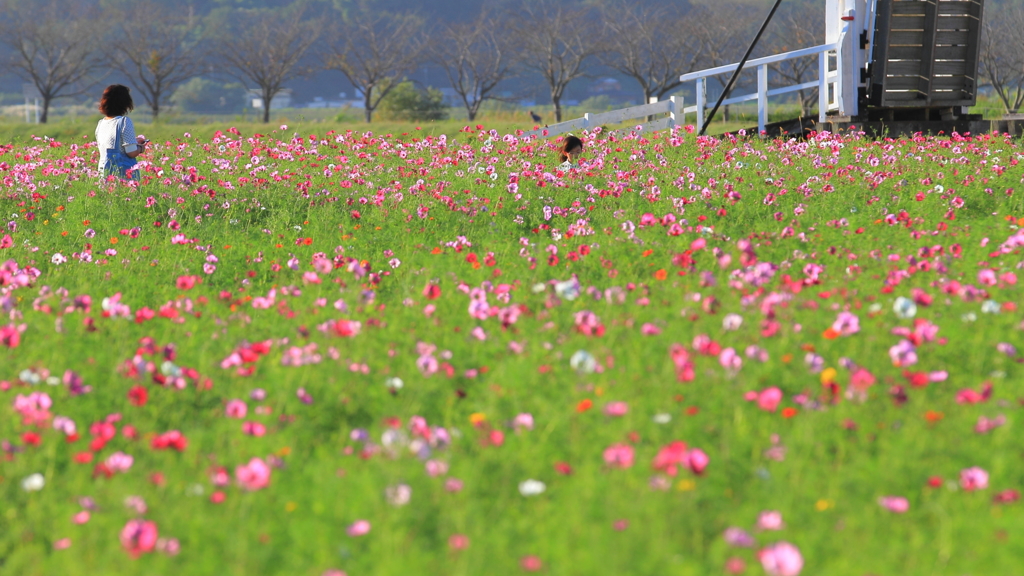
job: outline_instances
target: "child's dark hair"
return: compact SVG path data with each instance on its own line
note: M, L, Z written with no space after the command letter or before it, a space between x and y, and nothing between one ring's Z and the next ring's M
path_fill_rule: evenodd
M575 136L571 135L564 138L559 153L559 161L562 162L569 160L568 152L578 148L582 150L583 148L583 143L581 139Z

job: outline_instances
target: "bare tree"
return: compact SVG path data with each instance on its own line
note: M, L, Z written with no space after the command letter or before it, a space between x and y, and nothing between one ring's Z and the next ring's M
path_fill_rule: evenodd
M777 15L770 25L771 34L767 39L766 46L771 53L781 53L817 45L823 43L825 34L821 19L809 18L795 10L790 10L785 13ZM768 66L777 78L784 80L787 85L803 84L817 78L818 56L809 56L803 58L793 59ZM817 88L797 90L802 116L810 116L812 109L817 101Z
M370 124L374 111L391 90L398 85L401 77L414 70L423 57L421 46L422 19L410 13L393 14L381 12L375 13L364 7L345 14L332 33L338 40L323 57L326 68L340 70L353 86L363 94L365 121Z
M618 3L606 8L603 15L606 31L607 51L602 54L601 60L603 64L636 80L643 91L643 104L655 96L660 99L681 85L680 76L698 69L701 62L703 43L692 28L700 24L698 19L679 14L677 10L633 4Z
M587 62L597 56L602 49L601 27L590 10L584 7L575 8L552 2L541 0L526 3L515 17L510 19L512 23L510 32L518 41L524 67L541 75L548 85L552 102L554 106L556 123L562 120L561 101L570 82L585 76Z
M433 61L445 70L453 89L462 101L470 121L475 120L482 102L494 98L492 93L500 82L512 76L513 72L511 48L508 35L503 33L495 20L483 14L474 23L448 25L435 38L430 50Z
M259 88L263 106L263 123L269 123L271 102L289 80L313 73L312 67L300 65L303 57L315 43L320 33L320 26L317 21L303 19L304 11L300 8L286 12L262 10L256 11L235 11L232 15L232 20L237 33L223 33L223 39L217 42L217 51L231 69L231 73L244 82L251 82Z
M982 33L982 44L979 56L980 75L994 90L999 97L1007 114L1017 113L1024 104L1024 7L1017 5L997 5L990 10L986 10Z
M702 44L702 67L710 68L737 63L745 51L754 35L752 31L758 14L753 13L750 6L730 3L720 2L702 8L701 13L696 17L702 24L693 31L699 37ZM712 77L723 90L728 82L730 74L723 74ZM729 109L726 105L723 109L723 121L729 121Z
M79 95L90 89L95 82L94 74L104 61L97 49L103 33L94 15L78 3L65 0L48 0L45 4L12 2L3 3L0 18L0 41L12 47L12 54L5 67L35 87L41 96L42 106L40 122L47 123L50 106L55 98Z
M169 9L166 4L151 0L132 4L125 15L117 41L113 43L119 55L114 60L114 64L119 71L129 78L151 108L154 120L158 118L162 104L177 85L199 74L203 68L205 55L201 51L198 35L198 28L190 14Z

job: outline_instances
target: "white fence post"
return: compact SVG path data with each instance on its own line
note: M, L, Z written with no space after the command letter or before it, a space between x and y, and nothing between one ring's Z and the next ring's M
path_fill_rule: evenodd
M828 52L819 52L818 75L818 92L819 122L825 122L827 118L827 114L829 105L828 94L829 87L828 76Z
M669 128L680 125L680 118L676 116L678 112L681 114L684 107L682 97L671 96L669 99L670 103L669 108Z
M851 23L847 22L840 36L837 49L837 65L838 71L837 102L839 106L839 115L848 117L857 116L857 97L858 73L856 61L856 53L857 47L855 43L857 36ZM853 11L849 10L851 18Z
M705 121L706 103L706 78L700 78L696 80L696 107L697 121L696 126L699 128L703 127Z
M762 64L757 68L758 78L757 98L758 116L758 130L759 134L765 132L767 121L767 102L768 80L768 72L767 65Z

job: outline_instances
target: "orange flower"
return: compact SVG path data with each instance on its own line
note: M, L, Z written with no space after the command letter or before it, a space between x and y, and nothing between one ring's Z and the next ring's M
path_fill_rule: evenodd
M313 239L310 237L308 237L303 240L303 244L308 246L312 244L313 243Z
M434 247L432 251L431 250L431 254L437 255L442 253L442 249L439 247Z
M649 250L645 250L642 254L642 257L647 257L654 253L653 249L647 249Z
M815 348L813 344L808 343L806 344L801 345L801 349L806 352L814 352Z
M116 245L119 241L119 239L115 237L111 237L110 239L110 243Z
M654 278L657 280L662 281L666 279L667 277L667 271L664 269L658 269L654 274Z
M930 423L934 423L939 421L944 418L944 413L936 411L930 410L925 413L925 419Z
M797 408L790 407L786 407L781 412L782 416L787 419L794 417L798 412Z
M840 334L840 332L831 327L824 331L823 337L829 340L836 339Z
M784 363L788 363L791 362L793 357L792 354L784 354L781 359Z
M89 220L85 220L81 223L86 226L90 225L91 221Z
M590 399L584 399L577 404L576 409L577 413L582 413L588 410L592 407L593 403Z

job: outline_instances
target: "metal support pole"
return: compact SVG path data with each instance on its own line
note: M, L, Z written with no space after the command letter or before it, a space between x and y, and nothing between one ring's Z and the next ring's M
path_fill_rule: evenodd
M742 58L729 82L726 86L708 117L704 122L698 135L703 135L714 116L732 88L760 38L780 5L782 0L775 0L774 5L758 31L755 37Z

